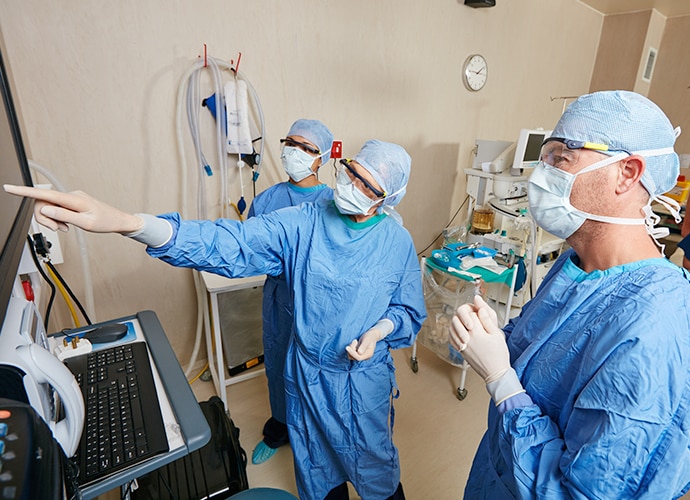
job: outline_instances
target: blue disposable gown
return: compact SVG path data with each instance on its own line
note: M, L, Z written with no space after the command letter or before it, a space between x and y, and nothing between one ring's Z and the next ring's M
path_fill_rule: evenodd
M501 415L492 403L489 410L488 429L479 446L465 491L465 499L536 498L666 499L683 494L690 480L690 285L679 268L664 259L650 259L587 274L576 265L577 257L571 249L559 258L534 297L505 329L512 364L534 404L510 410Z
M285 385L283 375L288 344L293 322L292 293L283 273L277 276L267 276L263 287L262 318L264 361L269 391L269 398L272 416L282 423L286 423ZM274 185L259 194L253 201L248 212L248 217L269 213L278 209L318 200L333 198L333 190L325 184L308 187L299 187L287 181Z
M177 266L190 267L231 277L241 277L259 274L284 275L293 292L293 332L288 349L285 374L288 424L300 499L323 499L332 488L346 481L351 481L363 499L382 499L394 494L400 479L398 452L392 441L392 401L397 393L391 349L411 346L426 316L419 265L409 233L391 218L381 214L359 225L339 213L332 201L321 201L282 209L249 219L243 223L229 220L207 221L181 221L177 213L163 216L173 224L173 236L169 243L159 248L147 248L149 254ZM362 362L350 361L344 348L383 318L393 321L394 330L378 344L372 358Z

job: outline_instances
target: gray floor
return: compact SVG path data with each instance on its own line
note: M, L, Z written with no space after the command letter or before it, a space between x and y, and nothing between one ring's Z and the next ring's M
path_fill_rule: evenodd
M394 440L400 452L403 486L408 499L461 499L473 455L484 431L487 406L489 398L479 377L470 369L467 373L466 387L469 393L464 401L458 400L455 395L462 370L449 364L420 345L417 350L419 370L413 374L410 365L411 348L394 351L397 380L401 394L395 405L396 410ZM262 427L269 414L269 408L265 377L261 376L228 386L228 398L232 420L240 429L240 442L249 455L261 437ZM249 464L247 470L250 487L274 487L296 493L291 450L285 445L268 462L258 465ZM192 386L200 401L213 395L213 383L197 381ZM352 489L351 499L358 498Z

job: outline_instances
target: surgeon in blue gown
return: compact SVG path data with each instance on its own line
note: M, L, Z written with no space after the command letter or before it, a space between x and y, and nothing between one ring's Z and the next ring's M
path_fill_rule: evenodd
M690 487L690 284L684 271L664 258L658 239L664 235L650 206L655 202L677 216L678 205L663 195L675 185L680 163L673 147L678 134L660 108L642 95L625 91L605 91L582 96L569 106L542 148L541 161L529 178L530 214L544 230L565 239L572 248L558 258L533 298L501 332L494 313L481 298L459 308L452 321L451 342L484 379L493 401L488 414L488 430L479 445L465 490L465 499L532 498L671 499L683 495Z
M38 222L54 229L66 229L69 223L94 232L119 232L147 244L147 253L177 266L190 267L232 277L266 274L275 276L283 273L293 292L293 328L286 359L285 378L288 424L299 496L302 500L348 498L347 482L352 484L362 499L403 499L398 452L393 442L393 402L398 394L390 350L412 345L426 315L419 264L411 238L394 208L405 194L412 160L401 146L376 140L366 142L354 159L341 162L333 201L306 203L251 218L244 222L221 219L214 221L183 221L176 212L159 217L128 214L81 193L66 193L16 186L4 186L7 192L36 198L35 212Z
M299 119L292 124L285 138L281 140L281 162L289 179L270 187L255 197L248 212L248 217L265 214L278 209L324 199L333 199L333 190L327 185L319 181L317 175L320 167L329 161L334 136L321 121L309 119ZM288 344L292 329L292 293L284 274L274 276L268 275L263 286L262 317L264 364L267 378L271 415L263 427L263 438L256 446L252 454L252 464L263 463L276 453L277 448L289 442L286 420L285 386L283 375Z

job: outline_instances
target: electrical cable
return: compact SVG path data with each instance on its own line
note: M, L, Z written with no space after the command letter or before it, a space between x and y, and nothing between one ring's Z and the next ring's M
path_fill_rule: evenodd
M31 255L39 273L47 283L51 289L51 294L47 305L45 314L44 319L44 327L47 332L48 330L48 323L50 315L56 292L55 286L53 282L49 279L39 261L36 253L33 240L31 236L27 234L27 239L30 250Z
M239 208L235 203L230 203L231 207L234 208L235 211L240 221L243 221L244 219L244 218Z
M441 232L433 239L429 245L419 252L417 254L418 257L422 255L426 251L443 235L443 231L448 228L457 216L460 211L465 205L469 199L469 194L464 200L455 213L449 221Z
M69 295L72 299L79 309L88 325L93 324L80 302L55 267L50 261L46 261L45 264L56 276L61 284L67 291Z
M192 379L188 380L188 383L191 384L201 377L205 371L210 367L209 363L208 361L205 365L196 376L195 375Z
M51 267L46 267L47 270L53 281L56 285L64 299L66 303L73 320L74 326L76 328L80 327L81 325L75 309L65 289L57 277L52 271Z

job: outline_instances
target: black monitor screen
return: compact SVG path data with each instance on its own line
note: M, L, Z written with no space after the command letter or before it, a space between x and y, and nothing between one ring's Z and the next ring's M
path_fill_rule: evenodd
M525 150L523 161L535 162L539 160L540 153L542 144L545 138L545 134L529 134Z
M8 194L0 188L0 312L3 318L11 294L12 288L26 239L31 218L33 204L30 200ZM0 106L0 184L32 185L28 165L13 101L9 86L9 80L1 52L0 55L0 91L2 95Z

